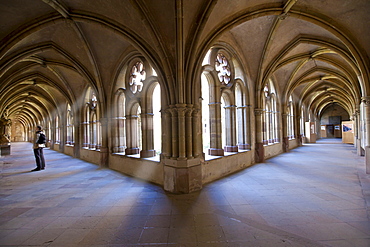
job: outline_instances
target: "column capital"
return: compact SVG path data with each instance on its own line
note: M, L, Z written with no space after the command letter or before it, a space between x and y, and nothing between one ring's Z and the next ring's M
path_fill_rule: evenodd
M239 109L241 109L253 107L250 105L244 105L242 106L235 106Z
M257 108L255 108L254 111L255 115L258 116L262 115L265 111L265 109Z
M229 106L225 106L224 109L229 109L238 107L235 105L227 105Z
M192 104L178 104L174 105L170 105L170 108L168 108L165 110L163 110L167 113L170 113L174 118L174 116L183 117L186 115L187 116L191 116L192 112L195 110L196 110Z

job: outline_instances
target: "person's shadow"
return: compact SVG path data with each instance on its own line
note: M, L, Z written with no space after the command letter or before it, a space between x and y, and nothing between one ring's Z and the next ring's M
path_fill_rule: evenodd
M18 175L32 172L34 171L19 171L21 172L7 173L3 173L2 172L1 177L9 177Z

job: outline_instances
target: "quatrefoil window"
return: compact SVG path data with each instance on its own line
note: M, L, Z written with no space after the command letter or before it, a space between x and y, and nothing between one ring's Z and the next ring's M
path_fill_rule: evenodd
M220 82L226 84L226 85L230 82L231 78L231 70L230 65L227 59L223 54L219 53L218 53L216 58L215 67L216 71L218 71L218 75Z
M146 77L146 74L143 63L141 62L137 62L132 66L129 82L130 88L133 93L141 92L142 91L143 83Z

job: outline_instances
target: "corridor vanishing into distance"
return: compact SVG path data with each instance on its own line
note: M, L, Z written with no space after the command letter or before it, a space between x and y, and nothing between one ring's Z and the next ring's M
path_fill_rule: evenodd
M202 246L357 246L366 247L370 246L370 222L369 218L370 194L370 175L365 174L364 157L358 156L353 145L342 144L340 139L321 139L315 144L308 144L267 160L244 170L203 186L202 190L194 193L177 195L164 192L163 188L81 160L45 148L46 170L37 172L30 172L35 166L31 143L12 143L12 155L1 157L0 202L0 246Z

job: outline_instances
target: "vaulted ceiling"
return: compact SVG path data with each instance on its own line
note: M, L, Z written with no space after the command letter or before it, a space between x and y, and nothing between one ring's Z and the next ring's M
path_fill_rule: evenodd
M196 71L195 67L211 46L217 43L226 43L233 47L241 58L249 79L257 96L269 78L274 79L281 99L285 100L292 94L316 114L335 101L352 115L360 103L361 97L370 95L369 74L370 36L369 28L370 18L370 1L364 0L166 0L1 0L0 5L0 79L0 114L27 123L38 122L67 103L78 102L83 92L89 85L98 92L99 99L103 102L111 95L113 86L122 65L132 53L139 53L151 62L161 78L170 103L178 103L178 99L183 97L185 102L190 103L191 98L183 94Z

